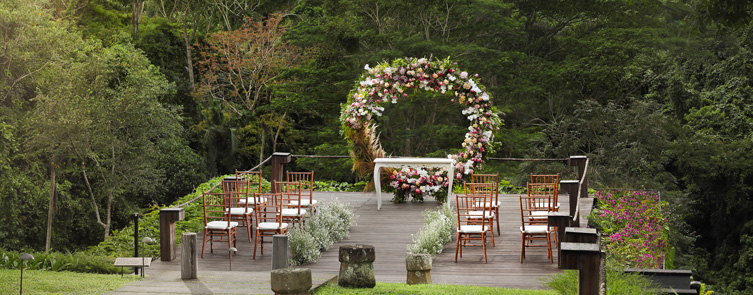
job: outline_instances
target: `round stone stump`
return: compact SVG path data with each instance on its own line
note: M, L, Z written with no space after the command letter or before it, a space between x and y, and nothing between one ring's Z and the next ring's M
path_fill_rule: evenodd
M362 288L373 288L376 283L374 272L373 263L375 260L375 250L373 246L369 245L348 245L339 247L339 260L341 264L338 279L338 285L343 287Z
M432 284L431 274L430 272L432 268L432 259L430 254L407 254L406 257L407 284Z
M283 268L272 270L271 275L271 289L277 294L301 295L308 294L312 286L312 277L310 269L290 267L288 268Z

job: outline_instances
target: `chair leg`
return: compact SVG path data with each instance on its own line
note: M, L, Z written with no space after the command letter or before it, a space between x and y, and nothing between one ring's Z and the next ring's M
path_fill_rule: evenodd
M498 235L502 236L501 235L499 223L499 208L497 207L495 207L495 216L497 227L497 229Z
M522 263L524 258L525 258L525 236L526 235L522 234L521 245L521 250L520 263Z
M550 263L553 263L552 251L551 244L552 244L550 240L550 233L547 233L547 242L548 258L550 259Z
M492 220L489 221L490 227L490 232L491 242L493 247L497 247L495 245L493 232L494 230L494 226L492 222ZM484 242L485 244L485 241Z
M257 228L256 234L254 240L254 248L253 257L254 261L256 257L256 251L258 243L259 236L259 232Z
M205 247L207 235L207 230L205 229L203 237L202 250L201 258L205 257L204 256Z
M457 233L456 236L456 248L455 259L455 263L457 263L458 257L459 252L462 246L461 243L460 237L460 233Z
M482 239L481 239L483 251L484 259L485 263L487 263L487 259L486 242L486 236L485 232L482 232ZM493 240L493 233L492 235L492 242Z

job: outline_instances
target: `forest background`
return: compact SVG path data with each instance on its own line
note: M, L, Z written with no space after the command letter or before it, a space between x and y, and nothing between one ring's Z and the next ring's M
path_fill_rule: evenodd
M366 65L408 56L450 58L463 70L479 74L505 119L496 157L561 158L576 155L589 155L591 187L657 189L672 206L674 267L693 269L698 278L729 295L753 290L753 78L753 4L745 0L638 1L467 0L0 0L0 247L6 249L46 249L71 252L97 243L129 222L132 214L174 201L210 177L257 165L275 151L315 155L348 155L349 149L340 133L339 108ZM404 156L443 156L458 149L466 127L459 105L449 103L450 96L421 91L388 108L379 120L382 143L389 154ZM314 170L318 179L355 182L349 159L298 159L291 169ZM521 186L527 173L568 171L564 164L490 162L486 168ZM51 241L46 239L48 216L53 216Z

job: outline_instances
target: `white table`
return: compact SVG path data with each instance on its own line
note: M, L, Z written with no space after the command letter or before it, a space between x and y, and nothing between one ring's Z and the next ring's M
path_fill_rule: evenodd
M448 158L411 158L407 157L405 158L376 158L374 161L374 182L378 198L378 210L381 210L382 200L382 196L380 178L380 168L384 167L401 168L407 167L412 168L447 168L448 174L447 176L449 180L447 202L451 202L452 189L454 176L454 171L453 160Z

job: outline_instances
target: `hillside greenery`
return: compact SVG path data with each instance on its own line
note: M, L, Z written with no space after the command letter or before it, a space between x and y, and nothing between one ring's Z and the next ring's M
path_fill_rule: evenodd
M584 1L498 0L254 0L193 1L189 0L0 0L0 220L0 248L8 250L46 250L48 216L52 216L49 249L74 252L92 247L126 227L134 213L146 213L177 201L211 178L256 166L274 152L283 151L298 155L349 155L349 149L340 132L340 106L366 66L403 57L449 58L478 76L494 99L504 121L494 158L565 158L571 155L588 155L591 187L660 190L673 224L668 242L674 250L674 266L693 270L696 277L724 294L746 294L753 290L753 146L753 51L752 0ZM447 95L417 91L400 103L387 106L382 117L375 118L386 153L403 156L442 156L460 149L466 120ZM314 170L316 178L334 185L358 182L348 158L298 158L287 167L292 170ZM574 174L567 163L490 161L483 172L500 173L513 186L524 186L527 174L534 172Z

